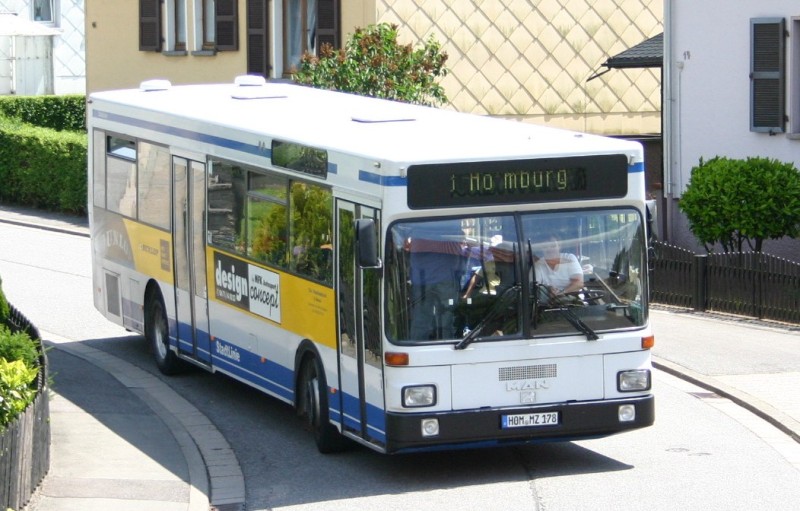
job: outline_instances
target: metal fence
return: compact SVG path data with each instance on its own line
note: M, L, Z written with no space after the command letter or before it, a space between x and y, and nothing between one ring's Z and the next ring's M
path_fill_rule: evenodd
M800 323L800 264L764 253L739 253L697 254L682 248L657 241L652 244L655 250L653 277L651 284L651 302L691 308L702 311L709 310L793 323Z
M0 509L21 509L26 505L36 488L49 470L51 433L50 427L46 356L43 349L40 349L40 369L37 382L38 392L34 402L20 415L0 433ZM10 330L27 332L31 338L40 343L41 339L38 330L21 313L12 306L8 324Z

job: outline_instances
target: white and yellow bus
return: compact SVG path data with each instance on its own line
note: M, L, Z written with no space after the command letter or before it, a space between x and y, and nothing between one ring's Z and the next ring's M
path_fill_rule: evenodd
M95 307L111 320L148 338L160 370L170 375L188 363L232 377L293 405L308 422L321 452L337 451L348 439L386 453L598 437L651 425L654 420L650 351L653 339L648 318L647 225L642 148L638 143L244 77L231 84L175 86L155 79L137 89L94 93L88 100L90 210Z

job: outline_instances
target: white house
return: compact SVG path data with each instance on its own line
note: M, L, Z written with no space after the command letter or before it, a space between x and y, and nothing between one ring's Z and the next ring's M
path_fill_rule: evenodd
M6 19L12 16L18 19L14 23L8 21L2 24L8 28L0 33L0 94L55 94L86 93L85 24L85 9L84 0L0 0L0 11Z
M665 238L682 246L696 246L696 242L678 208L678 202L689 181L692 167L697 165L700 158L709 159L717 155L732 158L767 157L793 163L800 169L800 3L796 0L764 0L744 2L732 2L728 0L664 0L665 33L663 85L664 89L664 134ZM800 261L800 240L766 241L764 251Z

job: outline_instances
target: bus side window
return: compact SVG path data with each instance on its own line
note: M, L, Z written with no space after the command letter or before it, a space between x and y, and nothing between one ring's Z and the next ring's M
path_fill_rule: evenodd
M333 276L331 236L332 232L332 195L330 190L316 185L299 182L292 182L290 197L290 222L291 268L298 273L331 285Z
M245 204L244 197L245 193L244 174L243 170L230 164L213 160L211 164L211 174L208 180L208 229L210 236L209 242L213 245L235 253L244 254L244 244L242 228L242 220L244 216Z

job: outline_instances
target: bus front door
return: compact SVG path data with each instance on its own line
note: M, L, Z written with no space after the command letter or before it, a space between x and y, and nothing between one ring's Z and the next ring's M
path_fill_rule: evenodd
M206 273L204 216L205 210L205 164L201 162L173 156L173 252L174 256L176 320L179 353L210 364L209 323L208 319Z
M337 206L337 283L339 322L339 336L338 340L340 384L339 403L343 431L371 443L380 445L385 443L381 340L380 330L379 275L376 269L362 269L357 266L354 243L355 219L372 217L379 226L379 211L373 208L338 199Z

